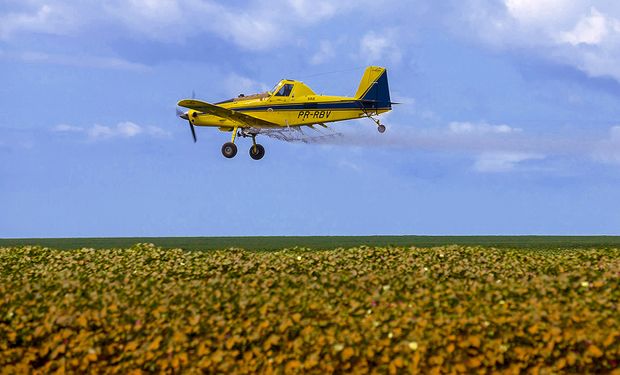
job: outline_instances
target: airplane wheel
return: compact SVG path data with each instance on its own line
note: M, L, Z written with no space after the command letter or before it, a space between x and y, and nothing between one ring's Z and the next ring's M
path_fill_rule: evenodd
M234 143L228 142L229 143L225 143L222 147L222 153L224 157L229 158L233 158L237 153L237 148L235 144Z
M383 125L379 125L377 130L378 130L379 133L384 133L386 131L386 127Z
M259 144L256 144L256 147L252 146L251 146L249 151L250 155L254 160L258 160L262 159L265 154L265 150L263 146Z

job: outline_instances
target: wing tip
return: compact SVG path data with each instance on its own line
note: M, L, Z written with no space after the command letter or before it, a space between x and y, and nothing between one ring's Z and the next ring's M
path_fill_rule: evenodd
M177 104L178 106L187 108L187 105L190 104L191 100L192 99L183 99L177 102Z

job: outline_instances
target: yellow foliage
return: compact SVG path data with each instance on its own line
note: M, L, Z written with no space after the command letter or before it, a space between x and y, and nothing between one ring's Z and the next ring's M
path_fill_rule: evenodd
M428 249L391 247L326 250L285 249L271 253L234 249L205 252L161 249L146 243L127 249L57 251L40 247L0 248L0 367L3 373L152 373L171 372L194 373L445 373L608 373L618 366L620 322L614 309L619 299L620 249L528 251L451 246Z
M285 374L294 373L296 369L297 371L302 365L302 363L300 361L296 360L292 360L287 363L285 367Z
M292 319L295 323L299 323L301 319L301 315L300 313L296 313L292 315Z
M480 358L478 357L471 357L467 362L467 366L471 368L476 368L480 367L482 363Z
M480 347L481 342L479 336L473 336L469 338L469 343L471 346L476 348Z
M598 358L602 356L603 356L603 352L595 345L590 345L588 348L587 353L591 355L593 357Z
M613 345L616 341L616 338L620 336L620 333L618 332L611 332L607 337L603 343L604 348L605 347L609 347Z
M147 349L149 351L154 351L158 349L162 340L162 338L161 336L157 336L149 345Z
M350 347L345 347L341 354L343 361L347 361L355 354L354 350Z
M125 345L125 349L123 349L127 352L132 352L136 350L138 348L139 344L137 341L131 341Z

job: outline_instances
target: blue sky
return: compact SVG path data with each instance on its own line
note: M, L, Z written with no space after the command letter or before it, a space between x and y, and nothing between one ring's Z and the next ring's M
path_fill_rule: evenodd
M267 7L263 1L133 0L128 1L4 0L0 10L0 237L424 234L620 234L620 6L616 1L546 0L378 1L272 0ZM301 79L320 94L353 95L366 65L387 66L393 99L403 103L383 118L389 130L381 136L370 121L354 121L333 126L345 137L318 144L296 144L261 138L267 154L259 163L247 156L248 140L240 140L237 158L225 160L219 150L230 135L209 129L197 129L198 143L193 145L187 124L174 116L176 102L195 91L198 98L211 102L270 89L280 78Z

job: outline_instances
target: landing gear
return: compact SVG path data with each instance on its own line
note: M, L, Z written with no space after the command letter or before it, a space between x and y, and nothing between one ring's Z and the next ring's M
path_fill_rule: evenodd
M262 159L265 154L265 150L263 146L259 144L256 143L256 134L251 134L252 138L253 145L250 149L249 151L251 158L255 160L259 160Z
M230 159L231 158L235 157L237 153L237 148L235 144L234 144L236 137L238 128L236 127L235 126L232 132L231 142L229 142L225 143L222 147L222 152L223 156Z
M222 152L223 156L230 159L236 156L237 152L237 147L234 142L237 136L244 137L252 137L253 144L250 148L249 153L252 159L259 160L263 158L265 154L265 148L261 145L256 143L256 137L257 133L253 133L246 131L242 129L238 132L238 128L236 126L232 132L231 142L226 142L222 147Z
M257 160L258 160L262 159L265 154L265 150L263 146L259 144L254 144L256 145L251 146L249 152L250 155L252 159Z
M231 142L226 142L222 147L222 152L223 156L230 159L231 158L235 157L237 153L237 148L235 144Z
M382 134L386 131L386 129L385 125L381 124L379 119L374 118L372 114L363 109L364 112L366 116L374 122L376 123L378 132Z
M385 125L381 124L379 120L372 117L368 117L370 118L376 123L378 132L382 134L386 131L386 129Z

